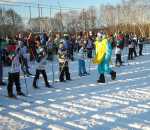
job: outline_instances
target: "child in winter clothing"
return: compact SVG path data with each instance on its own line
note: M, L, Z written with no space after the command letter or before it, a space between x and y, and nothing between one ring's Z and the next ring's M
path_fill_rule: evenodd
M47 48L48 57L47 58L48 60L53 61L53 42L51 38L50 37L46 44Z
M92 54L93 46L93 42L92 37L88 37L90 38L88 39L86 44L87 54L87 58L92 58Z
M20 81L20 63L19 59L20 61L19 57L20 59L19 54L19 50L20 52L19 47L16 52L16 55L13 57L12 62L11 70L8 74L8 87L7 85L8 95L9 97L13 98L17 97L13 94L13 83L15 83L16 87L17 95L20 95L25 96L24 93L21 92Z
M38 88L37 83L36 83L39 78L40 74L42 74L43 75L46 87L50 88L52 86L50 85L49 84L49 83L47 79L46 68L45 67L46 63L46 59L47 59L45 55L47 54L44 52L44 49L39 47L37 52L38 54L37 62L39 63L36 69L36 74L33 81L33 86L34 88Z
M128 60L133 60L133 56L134 48L134 41L133 40L129 40L129 46L128 44L129 51L128 56Z
M136 35L133 37L134 46L132 47L134 47L133 50L134 57L137 57L137 51L136 53L137 43L138 41Z
M85 62L84 58L85 60L85 49L83 44L79 51L78 55L78 59L79 71L79 76L83 76L88 74L86 71Z
M59 65L59 69L60 73L59 78L60 82L64 82L65 81L64 78L64 74L66 76L66 80L71 80L69 71L68 60L67 51L64 47L63 42L62 40L59 46L58 55Z
M26 76L32 75L29 71L29 61L30 57L29 59L30 55L28 52L28 51L27 47L23 41L18 41L20 49L21 63L21 68L25 75L26 74L28 75Z
M121 55L121 49L117 46L115 51L116 57L115 65L117 66L118 61L119 62L119 66L123 65L122 64Z
M144 55L142 54L143 48L143 43L142 43L144 40L141 36L138 40L139 52L139 56L140 56Z
M116 66L119 61L119 66L122 65L123 61L122 63L122 53L124 46L124 35L120 32L119 32L116 37L116 53L115 51L116 57Z

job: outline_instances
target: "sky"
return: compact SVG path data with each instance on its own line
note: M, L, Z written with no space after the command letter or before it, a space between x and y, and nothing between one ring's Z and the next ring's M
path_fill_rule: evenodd
M49 5L54 6L63 7L80 8L88 8L90 6L94 6L98 7L103 4L110 4L115 5L120 3L121 1L122 0L4 0L0 0L0 3L3 1L14 2L15 4L15 1L17 6L17 2L22 2L36 4L36 6L37 6L38 1L39 1L40 4L43 4L49 6ZM28 7L16 6L12 6L14 7L10 6L10 7L5 5L5 8L12 8L16 10L22 17L29 18L29 9ZM38 15L38 11L37 7L35 7L32 7L31 9L32 15L32 17L37 17ZM50 12L49 9L44 9L43 7L42 12L42 14L46 16L49 16ZM56 12L60 10L54 10L53 8L52 13L52 15L56 13ZM0 4L1 6L4 6L2 5Z
M92 5L96 6L102 4L106 4L111 3L112 4L116 4L121 0L59 0L60 4L63 6L73 7L78 8L85 8ZM58 0L40 0L41 1L45 2L43 1L47 2L45 3L53 4L57 5L58 4Z
M120 3L121 0L9 0L5 0L8 1L19 2L34 3L38 3L38 1L42 4L46 4L45 3L48 5L58 5L58 2L59 1L59 2L61 5L62 6L72 7L77 8L86 8L92 5L95 6L97 6L101 4L112 4L114 5ZM0 1L4 1L2 0L0 0Z

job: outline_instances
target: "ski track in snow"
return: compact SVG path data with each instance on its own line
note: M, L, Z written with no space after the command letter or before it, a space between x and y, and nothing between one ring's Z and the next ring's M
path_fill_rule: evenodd
M42 78L37 82L41 89L37 90L32 88L32 82L33 78L31 76L30 78L26 77L28 87L29 91L29 97L23 97L22 96L23 100L16 100L7 98L1 95L7 94L6 87L0 87L0 130L150 130L150 57L150 45L145 45L144 50L144 56L138 57L137 56L136 60L130 61L121 67L112 67L117 73L117 78L114 82L110 79L110 75L106 75L106 84L100 84L96 83L98 76L97 72L97 68L95 65L91 65L91 74L85 77L78 77L78 66L76 61L70 63L70 68L72 81L68 81L65 83L59 83L54 84L55 88L45 88L44 83ZM48 79L51 83L52 81L51 62L47 66ZM54 63L55 80L58 80L58 64ZM21 76L21 82L22 90L26 92L24 80L24 76ZM35 63L31 63L31 69L32 73L35 73ZM7 74L9 67L4 68L4 76L6 80ZM89 71L89 60L87 60L87 71ZM123 58L126 59L126 54ZM114 61L114 55L113 58Z

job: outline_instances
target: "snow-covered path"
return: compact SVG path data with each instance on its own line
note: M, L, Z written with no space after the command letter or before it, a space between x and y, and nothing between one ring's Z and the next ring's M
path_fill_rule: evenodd
M65 83L56 83L54 88L48 89L44 87L43 81L40 80L38 83L41 89L37 90L32 89L32 78L26 78L28 84L30 96L31 97L23 98L25 101L9 99L5 97L1 96L2 95L6 94L6 87L0 88L0 125L0 130L45 130L49 129L56 130L150 130L150 57L150 45L146 45L144 52L144 56L138 57L133 61L126 65L119 68L113 68L117 73L117 78L115 81L111 81L110 76L106 75L107 84L100 84L96 83L98 76L96 70L96 66L92 65L91 68L91 74L88 76L82 78L77 76L77 61L70 63L71 76L73 80ZM49 77L47 78L52 79L50 67L52 66L49 64L47 69ZM23 76L21 80L23 90L25 93L25 88ZM57 79L58 72L56 71L58 67L55 63L55 75ZM5 77L7 74L8 68L5 68ZM32 71L34 72L35 65L32 65Z

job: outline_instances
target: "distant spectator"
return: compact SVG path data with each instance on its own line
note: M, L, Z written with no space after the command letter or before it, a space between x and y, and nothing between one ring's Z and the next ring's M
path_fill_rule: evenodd
M139 52L139 56L142 56L143 55L142 50L143 52L143 44L144 40L141 36L138 40Z

